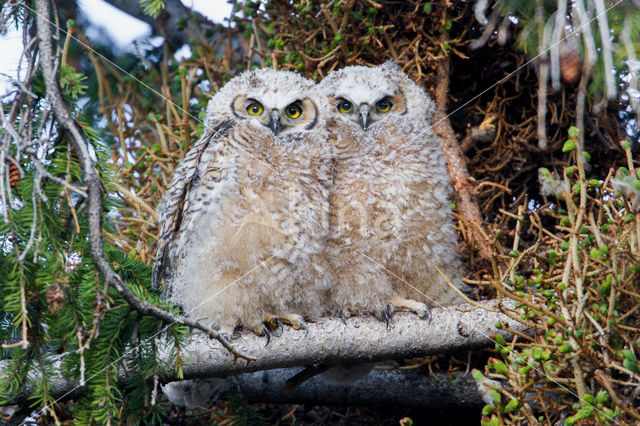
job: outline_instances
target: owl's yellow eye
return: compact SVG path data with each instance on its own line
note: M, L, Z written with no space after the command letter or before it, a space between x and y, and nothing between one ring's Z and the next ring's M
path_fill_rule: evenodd
M391 109L392 103L386 99L382 99L376 103L376 107L379 112L383 112L383 113L387 112Z
M345 101L340 102L337 107L338 111L341 113L348 113L352 111L353 110L353 106L350 102L345 100Z
M253 116L257 116L263 113L263 109L262 105L256 102L254 102L247 106L246 110L248 114Z
M300 116L302 112L302 108L297 104L296 105L295 103L288 106L285 111L288 117L293 118L291 119L296 119Z

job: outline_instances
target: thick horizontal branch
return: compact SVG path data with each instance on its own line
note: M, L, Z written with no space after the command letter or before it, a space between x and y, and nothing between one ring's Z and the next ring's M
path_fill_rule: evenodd
M385 323L368 316L352 317L343 322L340 318L324 317L309 325L308 331L296 330L286 326L279 337L272 337L270 343L265 347L266 340L246 332L231 343L246 355L255 357L256 361L247 362L242 360L234 362L233 358L218 342L210 340L200 333L194 334L182 352L183 359L190 363L184 367L185 378L221 377L241 373L294 366L320 364L326 365L399 359L436 354L443 354L495 345L491 335L498 333L507 336L506 332L496 329L495 324L500 321L508 328L523 332L525 327L499 312L494 312L465 304L433 309L431 321L421 320L409 313L397 313L387 328ZM498 306L497 301L488 301L481 304L492 309ZM513 303L503 303L503 309L514 309Z
M484 403L475 381L470 374L459 376L454 380L441 373L430 374L424 369L396 370L374 370L355 383L331 383L321 376L317 376L302 384L291 392L282 392L287 380L302 369L297 367L241 374L228 378L216 386L217 392L235 392L247 403L304 404L328 406L384 406L417 407L428 409L448 410L455 409L480 409ZM21 418L10 424L21 424L20 420L29 415L31 411L25 410ZM78 389L73 396L79 396L82 390Z
M374 370L355 383L332 383L320 376L316 376L288 393L282 391L286 381L301 369L279 369L238 375L228 381L228 387L236 386L244 400L248 402L288 403L339 406L362 405L381 405L410 406L447 409L458 407L480 407L484 404L475 381L470 374L461 377L457 377L455 381L443 374L430 375L425 369L415 370Z
M183 360L188 363L183 370L186 379L230 376L243 373L297 366L347 364L398 359L435 354L444 354L491 346L495 343L491 336L497 333L507 337L509 332L496 329L495 325L498 321L506 328L521 332L526 330L523 325L512 320L503 314L466 305L432 309L432 321L421 320L409 313L397 313L389 325L367 316L349 318L344 323L341 319L326 317L309 324L307 332L284 326L281 335L271 337L270 343L265 347L266 339L245 331L231 343L246 354L256 357L256 361L237 360L218 342L199 332L193 334L181 353ZM75 380L55 376L49 378L53 395L70 397L81 389ZM23 403L33 390L27 386L14 401ZM498 301L488 301L480 303L490 309L498 308ZM170 365L173 361L168 353L161 353L160 359ZM514 309L513 302L504 302L501 309ZM171 373L161 379L167 381L175 380L175 374ZM58 372L61 362L58 358L54 363L53 370ZM124 374L119 380L127 380ZM172 346L168 343L159 347ZM4 367L0 361L0 370Z

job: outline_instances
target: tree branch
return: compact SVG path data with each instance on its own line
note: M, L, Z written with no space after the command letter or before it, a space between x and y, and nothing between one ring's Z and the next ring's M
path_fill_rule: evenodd
M183 370L185 379L200 379L214 377L225 377L238 374L296 366L349 364L399 359L436 354L444 354L492 346L496 343L491 336L499 333L508 340L510 333L494 328L497 321L504 325L501 329L511 329L520 332L526 331L523 325L512 320L498 310L514 310L514 302L506 301L501 305L496 300L479 302L488 309L479 309L467 304L433 309L431 322L418 319L414 314L400 313L395 316L387 329L384 323L368 316L350 318L344 323L341 319L325 317L309 325L308 333L287 327L265 347L265 339L248 332L242 334L233 343L244 352L258 359L254 362L235 361L219 342L208 339L200 333L193 334L181 351L185 364ZM52 395L56 397L64 395L72 396L81 389L76 380L57 375L50 378ZM33 390L28 384L13 402L25 402ZM173 361L169 350L159 352L160 361L170 365ZM165 382L177 379L174 370L160 379ZM57 357L53 362L53 371L60 371L61 357ZM282 384L295 374L297 370L279 380ZM406 387L396 392L396 398L404 394ZM122 385L127 378L122 370L120 378ZM289 401L288 396L280 396L282 402ZM172 345L159 343L159 347L167 348ZM297 387L293 395L302 395ZM5 367L0 361L0 370Z
M185 378L219 377L248 372L301 365L323 364L330 365L377 361L447 353L492 345L493 341L489 336L499 331L494 327L497 321L506 321L521 331L525 328L516 324L501 313L477 309L467 304L433 309L431 322L417 320L415 315L401 313L396 315L387 330L385 323L364 315L348 319L345 326L341 319L325 317L310 325L307 336L304 330L293 330L287 327L279 338L272 338L265 350L265 339L246 333L234 341L235 345L258 360L248 364L241 362L231 365L229 355L212 344L207 344L203 335L194 334L181 353L191 364L184 367ZM486 307L496 307L497 301L483 302Z
M441 137L440 146L447 165L447 169L456 197L456 203L462 216L470 223L470 231L472 242L478 247L480 257L484 259L490 259L491 255L486 239L481 230L483 222L482 216L475 197L464 157L454 131L446 114L447 108L447 98L449 83L450 58L448 56L441 60L438 66L436 79L439 83L436 89L435 100L438 110L435 117L434 131Z
M60 124L70 135L72 144L79 158L87 185L88 200L89 239L94 263L97 269L103 276L106 282L117 290L127 303L144 315L151 315L170 323L176 323L202 330L210 337L219 341L223 347L237 357L249 360L252 359L237 351L213 329L193 320L175 315L158 307L140 299L125 285L120 276L113 271L103 252L102 227L102 197L100 180L96 172L89 152L89 148L68 110L59 88L56 73L54 69L54 58L52 52L52 41L50 27L48 1L44 0L36 0L36 8L37 32L41 57L40 66L43 73L48 100Z
M475 381L470 375L459 377L452 383L451 378L439 373L431 375L425 369L403 370L374 370L355 383L332 383L319 376L312 378L287 394L282 391L287 380L301 369L289 368L237 375L229 381L229 386L236 384L242 396L247 402L286 403L345 406L356 405L382 405L413 406L448 409L456 407L461 408L480 407L484 404Z

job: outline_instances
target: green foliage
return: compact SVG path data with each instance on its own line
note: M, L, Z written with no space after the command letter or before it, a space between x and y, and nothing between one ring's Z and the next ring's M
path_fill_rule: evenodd
M164 1L160 0L140 0L140 4L143 9L144 13L153 17L157 18L164 9L165 7Z
M175 353L187 332L184 327L164 324L154 317L144 316L131 308L113 288L106 288L94 265L88 240L87 199L56 181L41 176L27 155L18 153L12 146L12 153L21 163L24 172L9 195L11 200L6 219L0 214L0 277L0 342L5 346L0 354L2 365L0 388L0 405L8 403L25 388L29 388L29 404L40 408L52 405L59 395L54 393L51 377L60 374L77 382L85 380L85 388L72 409L75 424L135 422L158 422L164 407L150 404L155 376L164 374L171 365L160 365L157 359L159 350ZM24 106L32 126L50 128L51 144L42 153L42 165L50 175L70 185L83 188L84 175L67 137L50 115L44 113L39 99L27 99ZM105 244L105 252L108 260L133 292L143 300L170 310L175 309L161 300L159 292L151 289L149 266L111 244ZM96 165L104 191L112 192L114 174L110 150L102 141L103 135L83 119L83 111L78 111L77 121L98 160ZM79 109L72 101L84 93L86 77L69 67L62 66L60 74L61 84L72 109ZM114 198L108 195L103 202L103 232L111 232L111 223L105 214L117 206ZM161 331L169 340L156 339ZM160 348L159 343L171 346Z
M635 266L638 253L638 215L629 211L629 199L636 198L634 194L615 194L614 187L620 180L612 180L612 173L605 179L589 179L582 163L566 166L565 174L572 189L570 196L563 199L562 215L554 216L558 223L553 240L540 239L516 259L505 248L505 269L513 271L508 281L494 276L493 283L507 283L499 289L506 296L519 298L520 318L528 323L535 334L531 340L519 339L505 352L504 339L493 336L500 359L490 357L484 371L488 377L501 379L502 388L495 388L489 393L497 410L484 407L485 423L496 419L505 424L516 423L525 416L532 423L536 407L547 403L541 398L529 398L528 389L541 386L560 395L556 402L564 406L563 413L567 415L566 424L610 423L624 415L603 384L609 382L617 395L629 395L629 388L619 384L626 380L633 381L640 368L632 336L635 330L626 326L627 317L636 322L637 272ZM574 377L592 384L591 393L581 394ZM635 176L635 171L621 167L617 173L623 180ZM529 219L532 227L541 228L537 213ZM555 420L560 414L549 409L545 415ZM616 365L615 376L607 372L608 365ZM571 142L579 134L572 128L569 132ZM543 267L540 261L545 253L549 263ZM474 379L482 381L482 374L474 372ZM559 377L570 377L572 381L558 381ZM569 174L567 168L576 168Z
M564 144L562 150L562 152L570 152L576 149L576 144L574 140L572 139L568 139Z
M64 192L61 185L48 180L42 182L42 192L48 201L32 196L34 189L34 169L25 165L26 174L14 193L22 208L9 210L10 222L0 221L4 249L0 254L0 273L3 277L3 284L0 288L0 310L2 314L0 333L3 343L19 343L24 324L26 326L28 347L16 346L5 350L2 357L8 363L1 373L5 377L0 383L0 403L11 400L26 383L34 388L29 401L41 407L54 401L48 379L55 371L50 363L50 354L63 353L60 373L78 379L84 374L86 389L74 410L74 417L79 425L90 421L102 423L119 419L124 399L118 381L130 389L123 416L152 416L159 407L149 407L150 384L154 374L162 374L167 366L158 365L156 358L158 350L156 337L162 324L155 318L140 315L127 304L113 288L105 289L92 263L87 238L88 224L83 214L87 200L75 197L74 205L66 203L59 195ZM141 298L157 305L166 306L160 299L158 292L150 289L150 268L115 248L106 246L107 256L128 286ZM75 182L81 179L80 168L73 156L69 154L65 140L60 139L47 168L51 174ZM171 325L166 333L179 341L187 332L184 328ZM39 237L29 246L32 231ZM75 208L78 213L75 218L70 208ZM20 261L20 253L26 254Z
M80 95L84 95L88 86L84 83L87 77L81 73L76 72L75 68L69 65L62 65L60 68L60 84L66 95L70 97L73 100L77 100Z

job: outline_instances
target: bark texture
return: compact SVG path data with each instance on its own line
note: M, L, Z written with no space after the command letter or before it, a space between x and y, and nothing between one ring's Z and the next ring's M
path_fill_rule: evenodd
M183 369L185 379L224 377L263 370L283 369L287 367L323 364L331 365L400 359L433 354L445 354L495 345L492 335L499 333L507 340L511 333L503 329L525 332L524 326L501 313L465 305L433 309L431 322L418 319L414 314L400 313L395 316L387 329L386 325L372 317L352 317L344 322L337 318L321 318L317 323L310 323L308 333L285 326L280 336L272 336L270 343L265 347L266 338L245 332L231 342L234 346L258 360L250 362L235 358L218 342L199 332L193 334L182 352L182 359L188 363ZM288 394L281 392L285 382L300 370L288 368L287 373L257 373L232 379L243 385L243 396L252 401L277 402L308 402L318 396L318 403L336 404L340 401L367 404L379 401L404 401L410 405L428 404L410 383L424 380L422 373L406 373L402 371L375 371L357 384L329 384L317 376ZM70 398L82 391L77 381L59 376L50 377L52 395L57 398ZM360 388L363 392L380 387L371 397L361 396L351 399L338 398ZM32 391L28 384L13 402L24 403ZM479 302L489 309L499 308L498 301ZM61 355L52 361L54 371L60 371ZM170 366L173 362L168 352L162 354L162 360ZM408 379L407 385L382 386L382 383L399 383ZM174 372L170 372L162 381L176 380ZM505 302L500 309L514 309L514 304ZM280 393L265 392L266 387L275 389L277 384ZM172 343L159 341L160 347L170 347ZM495 328L497 321L503 324L502 331ZM427 381L419 386L435 386L432 382ZM462 393L455 398L464 398ZM123 385L126 377L122 375Z

